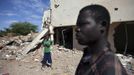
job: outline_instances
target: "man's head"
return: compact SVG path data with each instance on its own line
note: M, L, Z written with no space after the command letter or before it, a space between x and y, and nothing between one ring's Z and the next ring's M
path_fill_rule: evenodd
M103 38L107 37L108 30L110 23L110 17L109 13L105 7L98 5L89 5L91 6L87 6L80 10L77 21L76 36L77 39L80 44L84 45L88 45L93 43L101 38Z

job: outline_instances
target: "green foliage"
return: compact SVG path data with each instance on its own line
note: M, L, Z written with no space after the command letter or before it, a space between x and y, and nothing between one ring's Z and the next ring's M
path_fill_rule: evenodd
M19 22L11 24L10 29L11 27L11 31L17 35L26 35L32 31L35 32L37 32L37 26L32 24L28 22Z
M4 30L0 30L0 36L2 36L6 35L6 32Z
M32 31L33 32L37 32L37 26L28 22L14 22L16 23L12 23L9 28L5 28L4 30L0 30L0 36L3 36L9 34L7 33L12 33L16 35L26 35Z

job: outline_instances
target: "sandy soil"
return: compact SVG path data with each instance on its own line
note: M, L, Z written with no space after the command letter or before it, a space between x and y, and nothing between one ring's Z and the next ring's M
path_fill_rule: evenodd
M53 69L49 68L46 67L43 71L41 68L41 64L40 62L42 58L42 52L41 54L42 50L41 52L42 49L39 49L41 50L35 52L35 53L30 54L23 59L19 60L20 61L14 60L0 60L0 75L4 75L2 74L9 75L74 75L75 71L81 57L82 53L81 51L72 51L68 50L64 51L65 50L60 51L55 48L55 50L54 48L52 52L53 66L52 65Z

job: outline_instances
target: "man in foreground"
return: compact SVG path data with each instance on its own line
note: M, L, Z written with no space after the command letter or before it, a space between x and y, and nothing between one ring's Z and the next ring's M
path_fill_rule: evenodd
M79 44L87 46L83 51L84 52L79 64L76 71L75 75L127 75L125 68L122 65L118 59L115 55L110 48L110 46L107 40L109 26L110 24L110 17L109 13L105 7L98 5L89 5L91 6L87 6L80 10L77 21L76 36L77 41L78 39Z

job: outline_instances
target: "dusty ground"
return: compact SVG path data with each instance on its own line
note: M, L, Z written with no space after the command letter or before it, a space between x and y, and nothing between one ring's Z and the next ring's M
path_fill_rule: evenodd
M25 57L23 58L25 59L17 60L12 59L4 60L0 60L0 75L74 75L76 68L79 62L82 55L82 52L77 50L73 50L63 49L59 50L57 46L54 46L52 51L53 69L49 68L46 67L43 71L41 68L41 64L40 61L42 60L43 50L42 48L36 51L29 54ZM129 75L132 75L133 75L134 73L134 72L133 70L133 74L132 74L131 73L129 69L128 72L129 70Z
M79 51L61 50L62 51L57 50L57 48L56 48L54 49L53 49L52 53L53 65L53 69L47 68L43 70L41 70L41 63L40 63L42 55L41 52L42 52L41 49L38 51L31 54L27 56L23 59L18 61L16 60L0 60L0 75L4 74L15 75L74 75L74 73L76 69L77 66L82 54L83 53Z
M20 59L17 57L15 56L18 56L18 52L20 52L30 43L31 39L35 36L29 35L26 36L22 36L10 37L1 37L0 40L0 75L74 75L76 68L79 62L82 55L82 52L77 50L70 50L62 48L59 49L58 46L54 45L53 47L52 54L53 66L52 64L53 69L47 68L46 68L43 70L41 70L41 65L40 61L42 60L43 54L43 49L41 48L37 50L36 51L29 54L22 59ZM128 56L124 56L122 53L121 55L119 54L123 64L126 64L126 68L128 71L129 75L134 75L134 60L133 58ZM129 66L128 61L130 62L132 62ZM129 60L132 59L133 59L132 61ZM130 73L133 72L133 74Z

